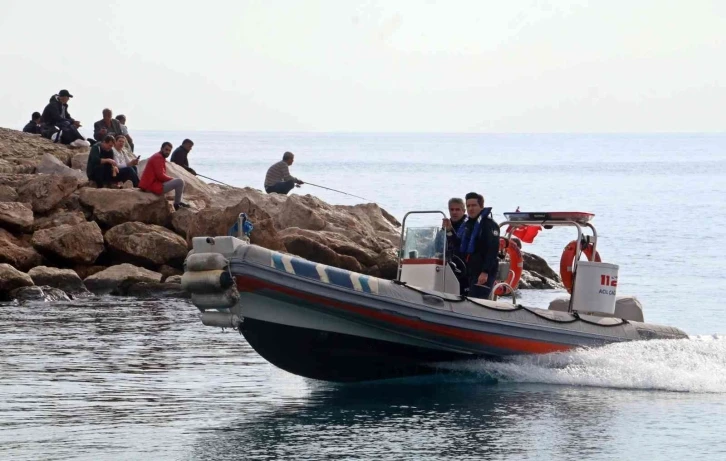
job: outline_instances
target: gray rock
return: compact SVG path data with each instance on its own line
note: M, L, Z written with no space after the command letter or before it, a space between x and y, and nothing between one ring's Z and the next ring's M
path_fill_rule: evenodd
M140 298L168 298L189 299L191 294L182 289L181 285L169 283L149 282L141 282L131 279L127 279L119 284L115 290L111 294L119 296L128 296Z
M84 283L88 290L96 294L108 294L115 290L124 280L132 279L137 282L161 282L162 275L158 273L126 263L118 265L112 266L102 271L96 273L86 278Z
M86 222L76 225L66 225L35 231L31 243L38 251L79 264L92 264L105 249L103 235L97 223L93 222Z
M76 272L70 269L62 269L43 266L39 266L30 270L28 274L34 282L36 286L48 286L62 290L67 293L87 293L87 290L83 282Z
M19 271L10 265L3 263L0 266L0 299L8 299L11 291L22 287L33 286L33 281L29 275Z
M0 202L0 226L9 230L18 232L31 231L33 227L34 218L32 209L26 203L12 202Z
M44 153L41 161L36 168L36 173L51 174L73 177L77 179L82 184L88 181L86 174L78 170L70 168L62 162L56 157L48 153ZM88 158L88 154L76 154L79 155L86 155Z
M530 272L534 272L548 279L551 279L557 282L560 282L560 275L552 269L543 258L537 255L525 252L522 252L523 264L523 269Z

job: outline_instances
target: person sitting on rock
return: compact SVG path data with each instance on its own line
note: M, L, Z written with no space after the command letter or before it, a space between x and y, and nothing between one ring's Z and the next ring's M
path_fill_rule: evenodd
M129 166L120 168L114 158L113 149L115 141L114 137L107 135L102 141L93 145L90 151L86 170L88 179L95 182L98 188L107 187L115 184L122 183L128 180L132 180L132 175L133 171Z
M139 179L137 166L140 158L132 154L126 147L126 137L123 135L117 135L115 138L115 142L113 148L113 158L120 170L127 167L130 169L129 174L133 187L138 187Z
M126 138L127 143L132 153L134 150L134 143L133 139L128 132L126 125L127 119L125 115L120 114L115 117L119 123L121 128L122 133Z
M27 123L23 129L23 132L27 133L36 134L41 134L42 130L41 123L41 114L38 112L34 112L31 117L31 120Z
M176 211L181 207L189 207L189 205L181 201L185 184L182 178L172 178L166 174L166 160L170 155L172 151L172 144L168 142L164 142L161 147L160 151L152 155L148 160L141 177L139 188L144 191L153 193L157 195L162 195L172 190L176 191L173 206Z
M119 121L112 118L112 111L107 108L102 111L103 118L100 120L94 123L94 137L97 141L101 141L105 136L109 135L114 137L123 134Z
M189 167L188 156L192 149L194 144L190 139L185 139L179 147L175 149L171 156L170 162L174 163L182 167L186 170L192 174L196 176L197 174L193 169Z
M44 109L41 117L42 121L42 136L55 142L70 145L86 145L83 137L78 130L81 126L80 121L74 120L68 112L68 100L73 97L67 90L61 90L57 95L53 95Z
M276 193L286 195L295 187L305 183L301 180L290 175L289 166L293 164L294 160L294 154L290 152L285 152L281 161L274 164L267 171L264 183L264 188L267 193Z

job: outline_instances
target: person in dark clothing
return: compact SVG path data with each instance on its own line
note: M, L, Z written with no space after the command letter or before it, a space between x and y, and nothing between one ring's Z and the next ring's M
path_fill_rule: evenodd
M90 151L86 171L88 179L94 181L99 188L108 186L113 184L122 183L128 180L132 180L132 172L130 167L119 168L117 163L114 159L113 149L115 140L113 136L107 135L102 141L93 145Z
M82 140L83 136L79 133L78 129L82 124L78 121L73 119L68 111L68 100L73 97L67 90L61 90L57 95L53 95L44 109L41 117L42 121L42 136L48 139L65 144L70 144L77 140Z
M41 114L38 112L34 112L31 117L31 119L25 126L22 131L27 133L36 134L41 134Z
M492 219L491 208L483 208L484 201L483 197L475 192L466 194L467 217L454 236L454 241L458 247L458 251L467 265L467 274L469 289L469 296L476 298L487 298L496 281L498 269L499 225Z
M94 123L94 139L97 141L101 141L108 135L115 137L123 134L120 122L113 118L112 111L107 108L102 110L102 119Z
M170 162L174 163L182 167L186 170L192 174L196 176L198 174L190 166L189 168L188 155L192 150L194 143L189 139L185 139L179 147L175 149L171 156Z
M452 267L459 283L461 296L468 294L468 276L467 278L465 263L463 263L463 258L459 251L460 241L457 245L456 235L461 225L466 221L465 212L466 206L464 200L460 198L451 198L448 203L449 214L450 218L443 219L442 226L446 233L446 251L447 259L452 263Z

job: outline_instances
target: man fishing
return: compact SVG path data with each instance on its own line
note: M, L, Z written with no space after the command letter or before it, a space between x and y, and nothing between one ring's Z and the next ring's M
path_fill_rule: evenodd
M282 158L282 160L272 165L267 171L264 183L265 190L268 194L275 193L285 195L289 193L294 187L298 187L304 183L303 181L290 175L289 168L294 162L294 154L290 152L285 152Z

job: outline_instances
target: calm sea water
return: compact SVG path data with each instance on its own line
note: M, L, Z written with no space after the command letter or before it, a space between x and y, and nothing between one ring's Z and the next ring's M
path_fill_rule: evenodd
M497 135L136 133L137 152L147 157L166 139L177 145L185 136L196 142L189 160L198 172L233 185L261 187L266 168L289 149L297 154L292 173L307 181L370 198L400 218L410 209L445 209L447 199L473 190L483 193L500 221L510 209L594 211L603 259L620 265L619 293L637 295L644 305L646 321L679 326L693 336L690 340L634 343L492 364L484 361L456 367L455 374L354 385L335 385L305 380L276 369L255 354L240 335L201 326L192 305L182 302L103 298L83 302L0 306L0 459L417 459L726 459L726 313L720 298L726 287L722 234L726 224L726 135ZM543 232L529 249L555 264L565 243L573 238L571 231L557 230ZM295 193L312 193L331 203L352 204L361 201L306 185ZM524 293L527 305L544 305L559 293L540 291Z

